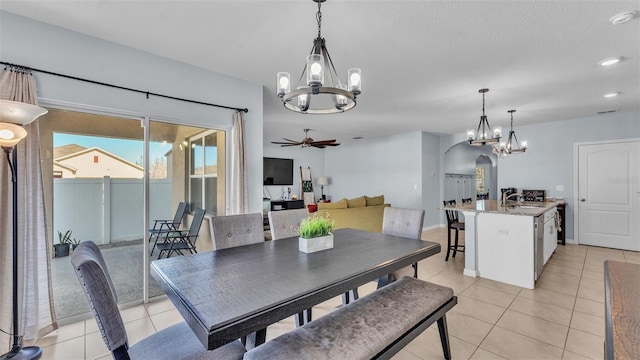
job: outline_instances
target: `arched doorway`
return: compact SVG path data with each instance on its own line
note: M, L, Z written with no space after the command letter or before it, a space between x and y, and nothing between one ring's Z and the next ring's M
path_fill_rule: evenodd
M476 167L483 168L483 192L489 192L489 199L497 199L497 159L496 155L492 153L490 147L472 147L465 141L454 145L447 150L444 155L444 170L445 176L443 190L443 200L450 200L455 199L459 204L462 198L476 198L478 182L477 184Z

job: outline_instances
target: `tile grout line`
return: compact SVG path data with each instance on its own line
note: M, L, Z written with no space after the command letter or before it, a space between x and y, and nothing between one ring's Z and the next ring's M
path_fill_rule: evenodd
M569 338L569 334L571 331L571 325L573 320L574 314L576 310L575 309L582 280L587 257L589 252L589 248L587 247L582 265L581 273L580 277L580 281L578 285L578 290L575 297L571 315L563 348L563 352L562 356L565 357L564 356L567 351L567 346Z

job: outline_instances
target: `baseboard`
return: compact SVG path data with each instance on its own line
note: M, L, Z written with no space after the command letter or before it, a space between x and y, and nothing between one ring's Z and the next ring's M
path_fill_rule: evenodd
M472 277L479 277L479 274L477 270L472 270L465 268L463 274L464 275Z

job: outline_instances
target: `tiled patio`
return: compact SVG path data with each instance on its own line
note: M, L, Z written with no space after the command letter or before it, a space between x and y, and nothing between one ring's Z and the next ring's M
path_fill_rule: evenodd
M640 253L576 245L559 246L533 291L488 280L463 276L464 253L445 263L443 252L419 263L419 278L454 288L460 303L447 315L453 359L602 359L604 338L604 290L603 261L608 259L626 262L640 263ZM111 359L92 318L63 326L37 343L43 347L43 359ZM162 297L148 304L136 306L122 311L131 345L155 332L181 321L181 317L168 299ZM434 325L402 350L394 359L442 359L442 351L437 329ZM295 327L291 317L269 327L267 331L268 340ZM446 244L446 229L441 228L424 232L422 239ZM336 298L314 307L314 316L321 316L340 304L340 299ZM375 284L371 283L359 288L361 296L375 290Z

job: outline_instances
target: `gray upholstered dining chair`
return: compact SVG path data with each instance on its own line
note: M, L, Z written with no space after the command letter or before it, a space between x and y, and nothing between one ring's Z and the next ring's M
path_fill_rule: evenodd
M141 359L242 359L246 349L238 340L208 352L186 323L182 322L160 331L129 347L126 329L117 305L117 296L103 257L97 245L91 241L82 241L71 256L71 263L93 311L98 326L106 346L115 360Z
M422 209L410 209L402 208L388 207L384 209L382 229L383 234L398 236L413 239L420 239L421 237L425 211ZM418 264L416 263L409 267L401 269L378 279L378 288L386 285L398 279L403 276L412 276L417 278Z
M247 245L264 242L263 215L258 212L253 214L244 214L212 217L211 220L212 225L214 250L218 250L228 248Z
M302 220L308 217L308 212L306 208L300 209L274 211L270 211L268 214L270 228L272 240L277 240L290 237L298 236L299 232L299 228Z
M292 237L297 237L299 234L299 228L302 220L308 218L308 212L306 208L301 209L274 211L270 211L268 214L270 228L272 240L277 240ZM310 308L294 316L297 328L311 321L312 319L312 309Z

